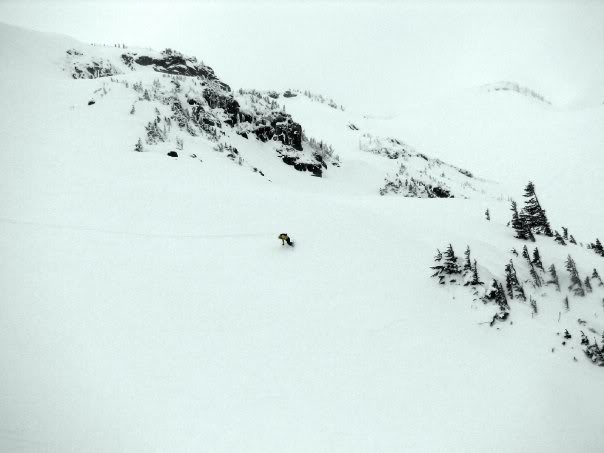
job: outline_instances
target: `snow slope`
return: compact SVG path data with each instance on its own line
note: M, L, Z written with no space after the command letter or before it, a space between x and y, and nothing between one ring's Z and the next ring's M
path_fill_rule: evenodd
M528 269L508 251L522 246L508 227L508 203L496 200L502 189L468 199L424 199L378 195L386 173L395 171L400 162L359 149L359 133L398 137L419 151L474 171L483 178L520 189L530 173L550 215L569 218L556 188L546 184L549 170L527 159L525 173L495 164L475 151L487 141L508 152L521 137L487 119L494 106L481 94L476 101L484 110L473 137L464 134L477 113L462 104L457 115L431 125L429 108L388 121L369 120L297 97L281 101L310 135L333 145L342 162L317 179L285 165L259 141L230 137L247 160L267 173L265 178L213 151L213 143L183 135L185 155L174 160L162 152L131 152L148 119L142 109L129 115L134 93L117 83L92 107L86 103L105 80L71 80L61 69L66 48L78 45L65 38L0 26L0 50L3 60L0 94L4 102L0 126L0 256L0 451L173 452L204 451L388 452L393 451L448 452L601 452L604 444L602 369L587 362L578 341L581 317L601 336L604 326L603 288L584 298L571 298L571 311L563 311L562 295L547 287L538 295L539 314L532 318L528 304L512 301L510 322L487 325L497 307L474 300L468 288L439 285L429 277L435 249L452 243L459 256L469 243L484 279L503 276L503 267L512 257L523 279ZM505 99L504 106L558 136L585 125L581 140L588 152L598 146L600 112L556 112L528 115L534 108ZM564 289L569 283L561 261L571 252L583 277L596 266L604 273L603 259L579 246L562 247L540 236L537 243L545 264L556 263ZM568 163L565 183L601 193L601 180ZM591 241L602 227L600 212L569 224ZM282 247L276 235L288 232L297 246ZM590 154L592 170L601 168L602 158ZM564 328L573 333L573 340L561 346ZM486 206L492 211L492 222L483 220ZM346 126L351 120L360 127L356 133Z

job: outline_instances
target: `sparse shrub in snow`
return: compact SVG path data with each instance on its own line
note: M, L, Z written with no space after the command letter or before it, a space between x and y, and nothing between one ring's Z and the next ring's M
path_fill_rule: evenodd
M487 221L488 221L492 220L490 218L490 213L488 207L485 212L485 217Z
M130 113L132 116L135 112L135 104L132 104L131 111L130 109Z

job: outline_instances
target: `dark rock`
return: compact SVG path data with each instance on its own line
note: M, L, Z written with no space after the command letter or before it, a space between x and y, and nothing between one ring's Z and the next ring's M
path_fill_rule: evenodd
M437 198L453 198L453 197L450 192L446 189L442 188L438 186L434 186L433 188L432 186L432 191Z
M298 95L294 93L293 93L289 90L288 90L284 92L283 96L287 98L295 97Z
M200 77L218 83L221 89L226 91L230 91L230 87L219 80L211 67L197 63L196 58L184 57L182 54L176 53L170 54L163 54L161 58L155 58L143 55L138 57L133 61L142 66L148 66L152 65L154 70L160 72L169 74Z
M171 151L167 153L168 156L173 157L178 157L178 153L175 151Z
M94 100L89 100L88 103L88 105L92 105L96 103L95 102Z

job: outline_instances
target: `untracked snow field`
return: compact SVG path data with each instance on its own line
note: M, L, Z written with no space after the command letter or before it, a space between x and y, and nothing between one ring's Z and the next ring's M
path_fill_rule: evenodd
M442 286L430 277L435 251L452 243L459 257L469 244L484 281L502 277L504 265L513 257L520 273L527 271L508 251L523 245L506 225L510 217L508 199L419 199L377 194L385 173L397 165L358 150L346 122L363 120L303 99L287 101L286 107L312 134L333 144L343 163L317 179L288 167L254 140L238 145L247 158L266 172L265 178L231 162L200 142L185 142L184 156L174 159L158 152L136 153L132 149L144 129L145 117L129 114L133 94L118 86L92 107L86 103L101 80L71 80L60 68L65 49L81 43L0 25L0 53L16 63L1 69L0 182L0 452L365 452L602 452L604 448L604 369L588 362L579 345L579 318L588 319L599 342L604 328L603 288L583 298L571 298L571 311L564 312L561 295L550 288L542 289L536 317L526 303L511 301L510 321L488 326L497 308L474 299L470 290L460 286ZM584 241L592 241L603 230L597 197L603 192L601 179L576 167L602 168L602 155L590 155L595 161L574 164L570 150L566 178L592 194L592 211L579 220L564 218ZM545 264L555 262L564 288L569 284L562 260L571 252L583 277L595 267L604 275L604 259L580 246L564 247L540 236L536 240ZM420 134L428 126L416 123L398 134L432 156L476 170L460 145L439 156L440 142ZM549 213L563 217L573 210L555 202L557 189L537 185ZM596 126L603 115L601 111L582 117L586 136L601 140ZM490 161L478 159L482 177L505 184L505 174L489 172ZM537 162L516 180L546 179ZM286 231L296 247L282 246L277 236ZM371 131L392 130L395 120L387 120ZM573 333L573 340L562 346L564 328ZM319 110L330 123L333 127L322 131ZM490 223L483 218L486 207L493 213Z

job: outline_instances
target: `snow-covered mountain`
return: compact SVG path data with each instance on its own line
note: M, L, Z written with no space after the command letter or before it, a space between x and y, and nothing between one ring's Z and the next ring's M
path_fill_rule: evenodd
M0 278L0 451L297 451L600 452L604 443L602 369L598 350L604 346L604 288L596 275L604 274L604 261L595 242L604 225L598 202L602 189L603 107L566 111L537 98L538 91L507 83L478 88L434 104L402 107L399 116L386 119L349 111L331 99L299 89L277 92L231 87L206 63L169 48L163 51L83 44L70 38L0 25L2 119L0 123L0 248L3 257ZM537 233L535 242L518 240L511 225L510 199L524 207L523 188L534 180L539 201L562 241ZM277 236L286 231L296 246L282 246ZM450 244L458 258L459 273L447 251ZM557 270L558 284L552 283L551 265ZM566 271L569 254L576 270Z

